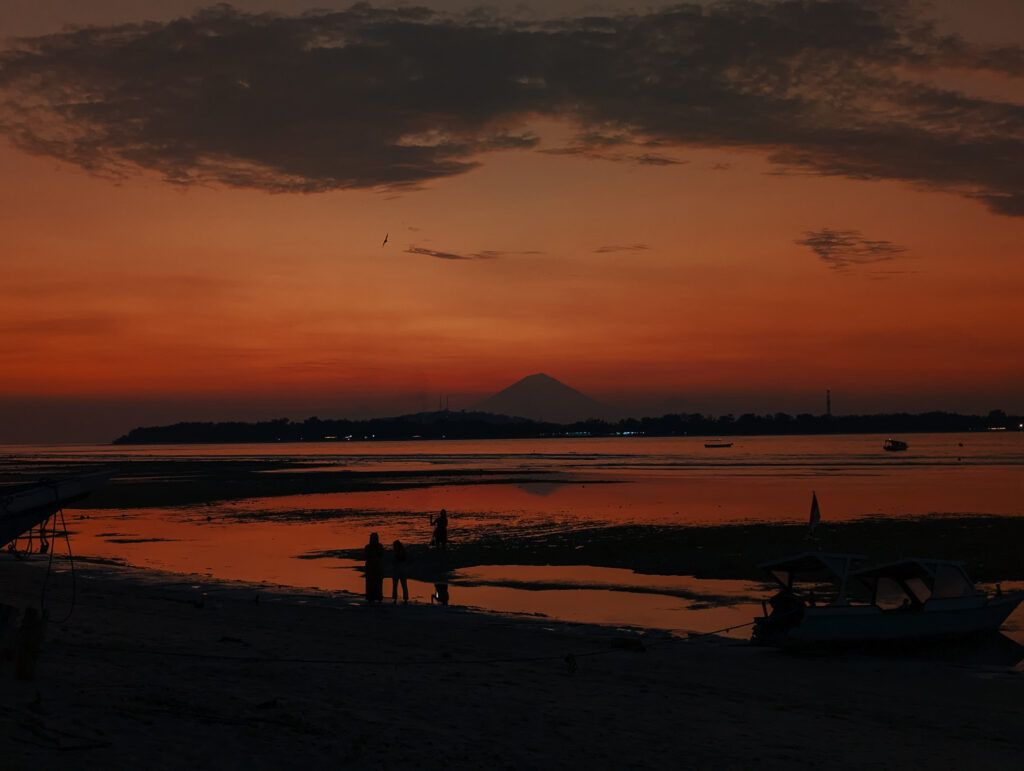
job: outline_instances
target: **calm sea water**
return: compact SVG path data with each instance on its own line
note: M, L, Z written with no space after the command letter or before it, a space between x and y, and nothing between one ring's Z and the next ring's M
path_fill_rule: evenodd
M451 514L451 538L617 523L672 524L806 521L812 490L818 498L825 522L882 514L895 517L945 513L1024 515L1024 432L904 435L910 446L906 453L883 452L884 436L868 435L730 438L732 448L705 448L706 437L319 443L268 445L155 446L0 446L0 463L10 469L40 460L102 460L113 465L138 459L286 459L302 463L311 475L323 469L435 471L443 484L406 490L283 496L170 508L67 512L75 553L123 560L133 565L219 579L233 579L333 591L361 592L361 576L355 563L333 558L309 559L326 550L359 548L374 529L384 542L425 543L429 538L429 516L443 507ZM675 576L639 576L630 571L599 568L507 565L462 570L449 577L450 603L514 613L539 613L562 619L705 632L750 621L765 588L743 582L710 582ZM444 474L468 468L522 474L497 484L444 484ZM436 587L411 581L412 600L428 603ZM564 587L531 591L530 584ZM1023 626L1019 611L1010 626Z

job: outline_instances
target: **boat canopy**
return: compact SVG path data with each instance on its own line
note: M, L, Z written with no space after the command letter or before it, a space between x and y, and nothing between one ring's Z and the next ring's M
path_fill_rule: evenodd
M855 563L867 561L867 556L858 554L818 552L812 551L762 563L757 566L768 572L780 584L785 588L792 590L794 581L798 579L803 580L844 579Z
M854 571L851 575L872 591L875 603L882 607L892 607L906 599L913 605L920 605L930 599L956 598L975 594L977 590L965 571L965 562L949 560L907 558L898 561Z

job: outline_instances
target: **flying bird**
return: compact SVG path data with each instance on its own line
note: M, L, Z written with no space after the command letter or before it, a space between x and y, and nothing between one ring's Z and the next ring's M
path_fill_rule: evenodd
M382 247L388 242L388 238L389 234L387 232L384 239L382 242Z

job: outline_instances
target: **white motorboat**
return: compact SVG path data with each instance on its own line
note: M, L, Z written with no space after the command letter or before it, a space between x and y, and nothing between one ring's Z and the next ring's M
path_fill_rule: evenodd
M865 559L862 555L807 553L761 565L780 585L780 591L771 599L763 617L755 619L753 642L769 645L789 646L854 643L892 643L904 641L951 638L996 631L1024 598L1024 592L989 595L977 589L968 576L962 562L934 559L905 559L881 565L856 569L855 565Z

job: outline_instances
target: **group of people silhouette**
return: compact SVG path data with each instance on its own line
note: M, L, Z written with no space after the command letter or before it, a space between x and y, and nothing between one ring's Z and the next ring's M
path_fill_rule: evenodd
M365 596L368 603L383 602L383 567L385 550L376 532L372 532L364 549ZM401 583L404 604L408 602L407 565L408 561L408 553L401 541L396 539L392 545L392 600L397 604L398 588Z
M365 597L368 604L383 602L383 587L385 548L380 542L378 533L371 532L367 544L364 549ZM392 542L391 555L392 597L393 603L397 603L399 586L401 584L403 603L408 603L409 598L408 585L408 573L409 553L405 546L399 539ZM430 515L430 523L433 528L430 545L441 551L447 550L448 528L448 517L445 509L441 509L437 517ZM430 600L448 604L448 591L447 584L435 584L435 591Z

